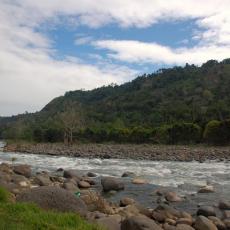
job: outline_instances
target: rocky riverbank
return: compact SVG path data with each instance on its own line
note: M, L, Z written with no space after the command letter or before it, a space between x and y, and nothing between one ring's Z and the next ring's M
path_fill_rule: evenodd
M191 161L195 160L201 162L207 160L230 160L230 146L222 147L198 146L166 146L156 145L142 144L138 145L134 144L80 144L76 145L68 146L61 144L34 144L24 143L22 144L8 144L4 147L4 151L9 152L19 152L37 154L46 154L50 155L78 157L91 158L98 158L107 159L111 158L122 159L149 160L156 160L179 161Z
M100 224L109 230L219 230L230 230L230 200L213 200L213 205L206 205L203 201L208 197L212 196L216 191L215 185L211 184L198 188L197 193L190 196L182 196L171 190L160 186L156 189L148 192L152 197L153 204L151 208L145 206L134 199L131 195L123 197L117 202L112 202L105 198L120 192L126 190L128 183L132 183L138 189L146 185L147 181L137 177L131 172L124 172L122 177L102 177L92 172L82 174L77 170L67 170L60 168L52 172L43 171L35 172L32 171L30 165L11 164L3 163L0 166L0 186L4 187L10 191L14 202L33 202L45 209L52 209L64 212L72 211L79 214L89 221ZM191 212L186 211L181 208L186 205L190 205L189 201L200 194L195 210Z

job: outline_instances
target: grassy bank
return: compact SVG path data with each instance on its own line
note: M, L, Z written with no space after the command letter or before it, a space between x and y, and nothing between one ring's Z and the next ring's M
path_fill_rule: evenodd
M29 230L33 229L42 230L73 230L71 229L78 230L102 230L102 228L95 225L89 224L77 215L73 213L60 213L52 211L45 211L39 208L35 204L17 203L12 203L8 201L9 195L4 189L0 188L0 230L8 230L6 229L14 230Z

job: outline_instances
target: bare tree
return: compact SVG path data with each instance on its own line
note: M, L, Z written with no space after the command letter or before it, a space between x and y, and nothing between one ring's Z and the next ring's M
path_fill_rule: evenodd
M73 142L73 133L78 130L84 127L85 123L83 114L82 110L80 106L74 106L69 108L68 108L63 112L60 113L59 116L64 133L64 143L67 144L72 144Z

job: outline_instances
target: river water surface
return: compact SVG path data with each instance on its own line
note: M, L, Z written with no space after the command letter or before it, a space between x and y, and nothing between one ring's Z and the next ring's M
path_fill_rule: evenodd
M119 193L110 199L118 199L122 196L127 195L131 196L148 206L153 206L155 197L153 191L160 186L166 187L167 189L176 191L182 195L186 195L190 197L190 210L199 203L213 203L222 198L229 198L230 188L230 161L208 161L203 163L195 162L181 162L159 161L114 159L93 159L59 156L27 154L12 152L4 153L1 148L5 144L0 141L0 162L7 162L11 163L13 158L15 159L14 163L23 163L31 165L34 171L42 171L42 170L54 172L59 168L68 169L76 169L83 173L91 171L101 176L112 176L121 177L122 173L126 171L130 171L145 179L150 183L147 185L133 185L130 183L130 179L125 179L127 184L125 191ZM206 183L214 185L216 192L212 194L198 194L196 193L199 187L208 184ZM181 206L188 205L182 203ZM196 194L195 196L190 194Z

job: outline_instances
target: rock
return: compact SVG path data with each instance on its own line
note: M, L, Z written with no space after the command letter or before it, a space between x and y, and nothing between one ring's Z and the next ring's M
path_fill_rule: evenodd
M63 168L59 168L55 171L58 172L63 172L65 170Z
M210 185L206 185L208 186L205 186L199 189L198 192L199 193L213 193L214 191L214 187Z
M97 174L96 174L92 172L88 172L87 175L89 177L97 177Z
M63 176L66 178L75 178L76 180L76 177L79 181L81 178L81 176L78 170L64 170L64 172Z
M163 230L160 226L155 223L155 221L145 216L140 215L138 216L133 216L128 218L121 222L121 230Z
M30 181L24 176L15 174L11 176L11 183L13 183L19 185L23 187L27 187L25 185L27 184L28 187L30 185Z
M208 217L209 216L216 216L215 209L211 206L203 206L199 208L197 212L197 216L201 215L202 216Z
M0 164L0 168L1 174L3 172L7 174L12 174L13 172L13 171L10 165L6 163L2 163Z
M228 201L223 200L221 202L220 200L218 207L220 208L218 209L225 210L230 210L230 202Z
M230 219L230 210L224 210L223 213L223 218L226 219Z
M132 181L133 184L145 184L148 182L144 179L138 178L134 178Z
M120 180L116 178L112 177L103 177L101 180L101 182L103 189L104 192L109 192L107 191L113 190L117 191L125 189L124 188L124 183Z
M32 174L31 167L30 165L22 164L20 165L14 165L13 167L13 171L17 174L22 175L28 178L31 177L31 172Z
M44 186L40 187L34 188L26 192L21 194L17 197L17 201L22 202L33 202L35 203L42 208L48 210L46 209L56 210L62 212L75 212L83 216L87 214L87 208L84 202L79 198L73 194L61 188L54 186Z
M170 202L178 202L182 201L182 198L178 196L175 192L167 192L165 195L166 200Z
M91 178L87 177L83 177L82 180L87 182L91 185L95 185L97 183Z
M165 223L167 223L171 225L176 225L176 221L172 219L168 218L166 218L165 221Z
M120 230L120 226L121 216L120 218L116 215L117 216L112 216L104 217L97 219L97 223L106 228L106 229L113 230Z
M83 189L87 189L91 187L91 186L88 182L84 181L79 181L78 183L78 187Z
M68 182L64 182L63 187L65 189L72 192L78 192L81 190L75 185L77 184L73 184L75 183L68 181L70 182L66 181Z
M190 225L191 226L193 222L192 218L180 218L176 221L177 225L179 224L183 224Z
M152 218L158 222L161 223L166 222L167 217L164 212L160 211L153 211L152 214ZM168 219L170 219L169 217Z
M230 219L226 219L224 221L223 219L223 223L225 224L226 227L226 230L229 230L230 228Z
M226 228L225 224L223 223L224 222L219 219L219 218L212 216L208 217L208 219L209 219L215 224L218 229L219 230L225 230Z
M34 179L34 182L39 185L42 186L48 186L52 184L52 182L49 177L50 176L43 174L39 174L41 175L37 175Z
M179 224L176 226L176 230L196 230L194 228L189 225L185 224Z
M207 218L203 216L198 216L196 219L194 226L195 229L198 230L218 230L216 226L214 225L212 221Z
M181 212L170 206L165 204L160 204L162 205L158 205L156 209L153 211L157 211L160 212L164 214L166 218L170 218L172 219L179 218L183 217L181 213Z
M124 206L130 205L135 203L135 200L131 198L127 197L125 197L120 200L120 206L122 207L126 207Z
M135 173L127 171L128 172L124 172L122 175L122 177L134 177L135 175Z
M163 225L163 229L166 230L176 230L176 226L168 225L170 224L166 223Z

